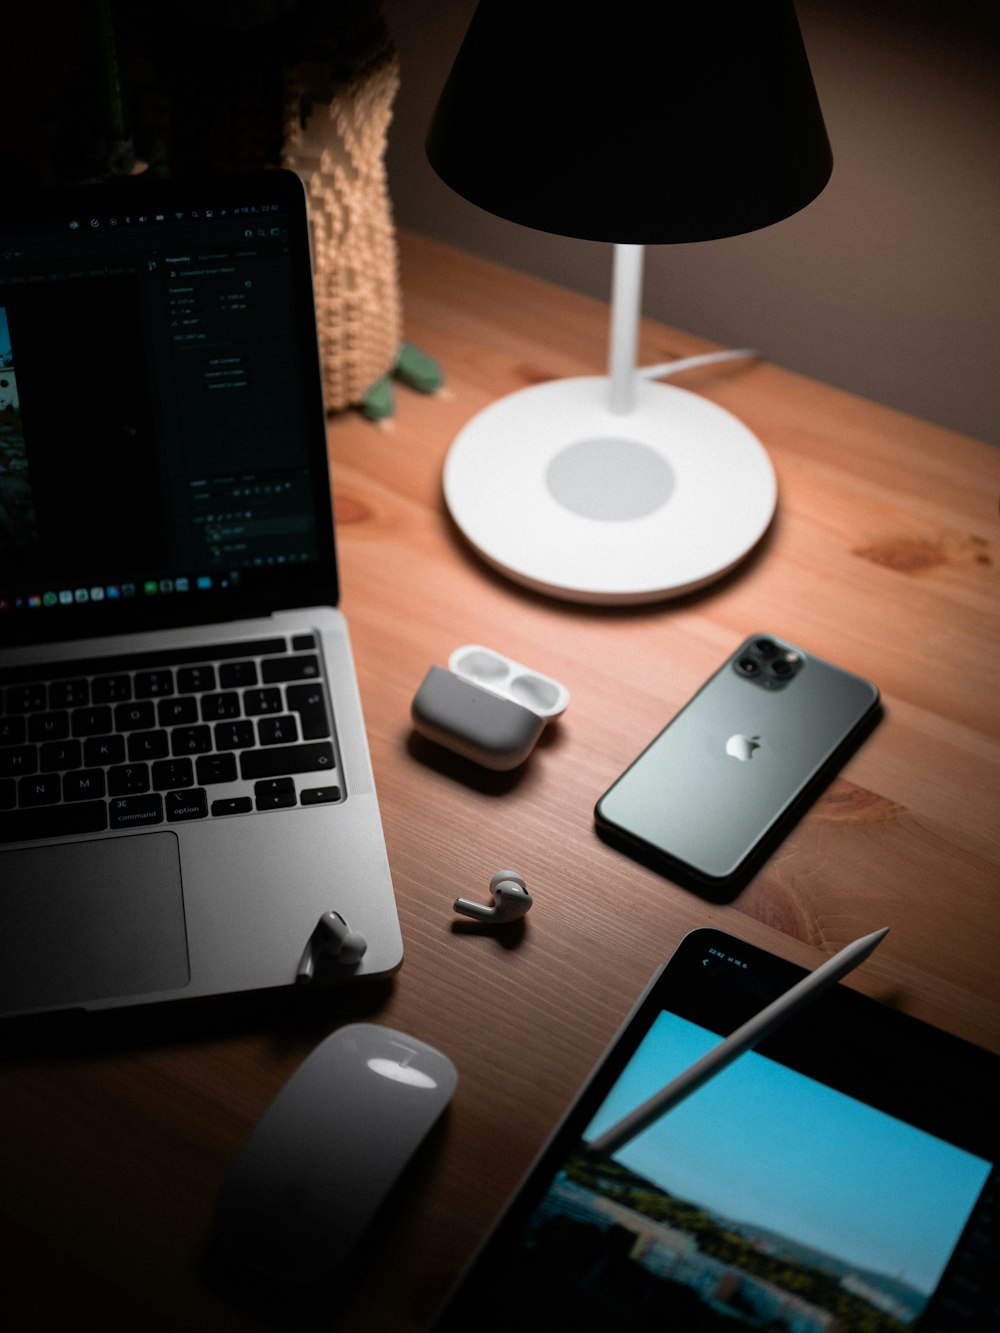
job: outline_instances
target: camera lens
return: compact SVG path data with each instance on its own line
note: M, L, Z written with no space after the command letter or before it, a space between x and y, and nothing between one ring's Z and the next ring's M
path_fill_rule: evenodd
M769 658L775 655L778 650L776 645L770 639L760 639L755 642L754 646L756 650L761 656Z
M784 678L788 677L793 673L794 667L793 663L787 659L782 658L774 661L771 665L771 669L775 675Z
M759 669L759 665L755 659L748 656L741 657L737 664L740 671L746 675L753 675L757 673Z

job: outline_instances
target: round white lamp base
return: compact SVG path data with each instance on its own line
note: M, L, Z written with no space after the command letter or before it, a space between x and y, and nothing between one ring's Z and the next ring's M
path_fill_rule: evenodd
M767 529L776 506L777 488L773 466L758 438L726 409L678 387L639 379L632 411L618 415L608 408L609 381L605 376L555 380L511 394L480 412L457 436L446 459L443 478L445 501L456 524L485 561L517 582L548 595L587 604L642 604L689 593L724 575L751 551Z

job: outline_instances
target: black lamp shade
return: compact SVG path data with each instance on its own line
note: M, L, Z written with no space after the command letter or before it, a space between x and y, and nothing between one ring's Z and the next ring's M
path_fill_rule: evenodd
M603 242L650 244L709 240L756 230L800 211L822 191L832 171L831 151L793 5L785 0L691 1L686 5L645 0L615 0L592 6L566 0L481 0L436 108L427 140L428 159L440 177L460 195L495 215L544 231Z

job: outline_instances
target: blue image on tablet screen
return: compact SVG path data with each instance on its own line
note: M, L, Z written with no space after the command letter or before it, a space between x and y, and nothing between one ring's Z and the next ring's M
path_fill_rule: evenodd
M615 1308L644 1308L654 1323L660 1314L675 1327L713 1327L713 1311L724 1328L736 1323L806 1333L901 1330L914 1324L937 1285L990 1173L991 1163L755 1053L748 1053L609 1157L578 1151L566 1162L529 1220L524 1239L528 1259L552 1281L561 1270L568 1290L585 1295L590 1313L604 1305L612 1328ZM586 1144L719 1042L718 1036L670 1013L661 1013L584 1134Z

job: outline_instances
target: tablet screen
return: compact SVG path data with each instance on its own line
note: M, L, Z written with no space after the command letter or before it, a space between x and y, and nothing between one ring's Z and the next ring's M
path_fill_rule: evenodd
M479 1329L553 1327L531 1313L558 1309L560 1329L780 1330L837 1333L990 1326L958 1321L956 1301L978 1309L971 1289L990 1271L982 1262L983 1228L994 1173L993 1128L966 1099L981 1097L994 1059L841 987L757 1051L751 1051L610 1155L592 1153L587 1145L718 1043L720 1033L743 1021L737 1011L762 1007L762 982L802 973L719 932L698 931L689 936L637 1010L547 1148L453 1302Z

